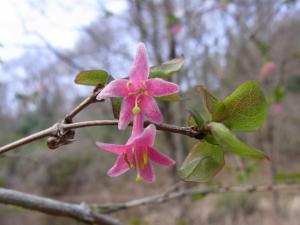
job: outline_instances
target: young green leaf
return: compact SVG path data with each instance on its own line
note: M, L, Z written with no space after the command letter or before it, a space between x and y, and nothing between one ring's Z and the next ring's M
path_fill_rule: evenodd
M196 88L197 91L201 93L202 93L205 105L208 112L210 113L212 122L213 121L222 121L227 115L226 109L222 101L216 97L207 90L202 85L198 85Z
M213 145L208 143L204 141L201 141L196 144L191 151L183 163L181 167L178 172L180 177L184 180L188 181L203 182L207 181L217 174L220 169L224 166L224 153L219 145Z
M193 126L197 127L201 129L204 128L205 122L201 115L200 114L196 109L192 109L191 111L190 109L190 115L188 116L187 123L188 126Z
M94 86L99 85L104 86L110 76L109 75L106 71L102 70L85 70L87 71L82 71L77 75L75 79L75 83L85 85L89 85Z
M248 81L239 86L234 92L223 100L224 105L226 109L226 117L221 120L224 124L232 130L237 131L252 131L261 127L265 119L267 110L267 103L264 95L257 81ZM219 120L213 120L218 122Z
M184 63L184 57L182 56L175 58L160 65L151 67L149 77L152 78L159 78L168 79L174 73L179 71L182 67Z
M122 97L112 97L114 98L110 98L112 107L113 114L115 119L118 119L119 117L121 107L122 101Z
M264 153L257 149L251 147L240 141L227 127L220 123L214 122L212 122L208 125L211 130L212 134L215 139L222 147L225 151L231 152L243 157L249 158L262 159L270 159Z
M177 93L175 94L168 95L164 96L156 97L154 98L160 101L167 101L172 102L181 100L180 99L180 95Z

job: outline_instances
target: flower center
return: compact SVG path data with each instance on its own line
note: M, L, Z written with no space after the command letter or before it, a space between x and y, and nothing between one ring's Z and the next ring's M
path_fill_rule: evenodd
M148 94L146 82L145 80L141 80L139 84L138 83L137 87L133 87L133 85L132 81L128 81L127 83L127 87L129 92L128 94L129 96L144 95L148 96Z
M129 168L134 168L137 172L136 182L142 182L143 180L143 179L140 175L140 170L144 170L145 166L148 165L149 161L149 158L148 153L146 148L140 149L138 149L142 151L142 154L140 158L139 158L137 154L137 151L133 146L131 150L132 151L125 153L124 158L125 162L128 164ZM131 160L128 159L131 158Z

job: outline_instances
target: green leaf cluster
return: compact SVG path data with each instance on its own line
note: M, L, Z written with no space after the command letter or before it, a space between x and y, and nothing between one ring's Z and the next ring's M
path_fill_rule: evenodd
M179 171L179 176L183 179L189 181L206 181L213 177L224 165L224 153L229 152L246 158L259 159L270 159L263 152L244 143L235 136L234 131L253 131L261 127L265 119L267 108L267 103L264 95L257 81L247 81L239 86L233 93L222 100L216 97L202 86L197 86L197 90L202 93L205 107L209 115L209 121L204 121L199 113L194 109L188 118L188 125L195 126L199 129L204 129L208 130L206 137L195 145L185 160Z
M204 97L205 106L207 110L211 116L211 121L220 122L224 123L227 127L234 131L253 131L261 127L265 119L266 114L267 110L267 103L264 95L257 81L247 81L238 87L232 94L228 96L223 100L217 98L210 93L203 87L199 86L197 90L201 91Z

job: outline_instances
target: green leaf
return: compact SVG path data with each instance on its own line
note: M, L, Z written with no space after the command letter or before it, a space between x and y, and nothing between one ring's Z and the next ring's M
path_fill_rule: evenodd
M193 126L197 127L201 129L204 128L205 122L204 120L198 111L194 109L192 109L191 111L190 109L190 114L187 120L187 125L189 126Z
M279 102L280 102L284 99L286 94L285 91L284 87L280 86L275 86L277 87L274 87L273 91L273 95L274 101L278 103Z
M180 177L184 180L188 181L203 182L207 181L217 174L224 165L224 153L219 145L212 145L204 141L201 141L196 144L191 151L183 163L181 167L178 172Z
M175 58L160 65L151 67L149 77L152 78L159 78L168 79L174 73L178 72L182 67L184 63L184 57L182 56Z
M225 118L227 114L226 109L222 101L216 97L207 90L202 85L198 85L196 88L197 91L201 93L202 93L204 101L205 106L208 112L210 113L212 121L220 121Z
M239 131L252 131L257 129L262 126L266 116L267 108L267 102L258 82L256 81L248 81L239 86L230 96L226 97L223 101L226 110L222 110L227 116L221 120L224 124L232 130ZM218 122L219 120L213 120Z
M247 165L246 166L243 170L241 170L239 175L238 176L238 180L241 182L245 182L251 175L252 174L258 170L256 161L254 161L249 164Z
M85 85L89 85L94 86L99 85L104 86L110 76L109 75L106 71L102 70L85 70L87 71L82 71L77 75L75 79L75 83Z
M175 24L177 24L179 22L179 18L172 14L170 16L169 14L166 18L166 22L168 26L169 24L169 26Z
M269 53L271 49L269 45L268 45L262 41L258 40L256 40L255 43L257 49L261 54L262 55L266 57L268 57Z
M205 193L195 193L191 195L191 199L193 203L194 202L201 200L208 195Z
M225 151L231 152L243 157L249 158L262 159L270 159L264 153L257 149L251 147L240 141L227 127L220 123L214 122L212 122L208 125L211 130L212 134L215 139L222 147Z
M122 97L112 97L114 98L110 98L112 107L113 114L115 119L118 119L119 117L121 107L122 101Z
M277 173L279 174L275 174L273 177L274 180L280 182L295 182L300 181L300 173L292 173L288 174L282 173Z
M167 101L171 102L178 101L180 100L180 96L177 92L176 94L173 94L165 96L156 97L154 98L160 101Z
M215 145L219 145L219 144L212 135L212 134L209 133L205 135L207 136L204 137L204 140L211 144Z

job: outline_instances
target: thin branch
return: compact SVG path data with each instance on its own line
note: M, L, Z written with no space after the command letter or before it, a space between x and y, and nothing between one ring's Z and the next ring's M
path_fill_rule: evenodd
M97 96L101 87L102 86L96 86L93 92L90 96L85 99L78 105L69 113L66 115L64 119L65 123L71 123L73 118L85 108L90 105L90 104L98 101L99 103L99 100L96 100L96 96ZM100 100L103 101L105 100Z
M246 193L262 192L271 191L285 191L300 190L300 183L296 184L282 184L266 185L262 185L254 186L256 185L238 186L211 187L199 189L191 189L168 191L164 193L155 195L133 200L127 202L110 204L100 205L93 205L96 207L103 213L110 213L135 207L144 205L159 204L175 199L179 198L186 197L198 194L205 196L209 194L214 194L235 192Z
M3 146L0 149L0 155L8 151L29 143L46 137L58 136L59 137L64 137L63 135L68 131L76 129L85 127L98 126L114 126L118 124L118 120L94 120L92 121L86 121L74 123L66 124L62 123L58 123L42 131L33 134ZM188 136L194 138L199 139L203 139L206 131L202 130L198 131L192 127L182 127L163 123L161 124L154 124L158 130L176 133ZM146 122L145 125L149 124L149 122Z
M63 202L55 200L49 198L41 197L8 189L0 188L0 203L16 206L45 213L51 215L73 218L73 219L90 224L107 225L120 225L120 222L105 215L100 214L84 203L80 204L75 204Z
M55 135L54 132L56 128L56 126L54 125L46 129L28 136L20 139L11 143L7 144L0 148L0 155L10 150L14 149L23 145L25 145L34 141L40 139L54 135Z

